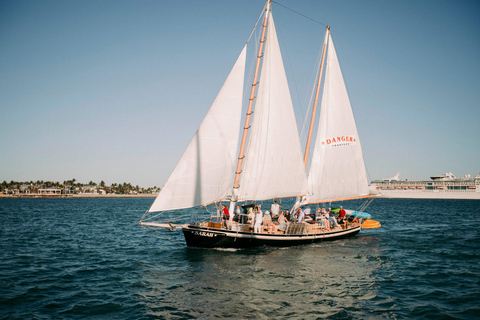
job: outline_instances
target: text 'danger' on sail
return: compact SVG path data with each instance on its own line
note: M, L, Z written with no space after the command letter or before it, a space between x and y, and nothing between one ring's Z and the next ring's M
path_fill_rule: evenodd
M351 144L356 142L357 138L352 136L345 135L341 136L340 136L328 138L323 141L321 141L321 145L324 146L332 146L330 147L340 146L351 145Z

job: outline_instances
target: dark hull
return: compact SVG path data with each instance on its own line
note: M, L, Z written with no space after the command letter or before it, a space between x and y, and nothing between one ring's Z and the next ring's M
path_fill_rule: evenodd
M360 232L361 226L351 228L344 230L338 230L313 234L292 235L278 234L261 234L249 232L241 232L195 226L190 225L182 229L184 234L187 245L192 247L215 248L244 248L264 246L281 247L285 247L305 244L309 244L318 242L336 240L354 236Z

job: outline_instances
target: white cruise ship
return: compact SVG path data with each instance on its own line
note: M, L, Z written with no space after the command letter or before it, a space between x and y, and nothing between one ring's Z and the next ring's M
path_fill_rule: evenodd
M378 197L391 198L412 198L435 199L476 199L480 200L480 173L473 179L469 174L462 178L457 178L451 173L447 173L443 175L431 177L431 180L400 180L398 172L394 177L384 180L376 180L371 182L371 193L378 194Z

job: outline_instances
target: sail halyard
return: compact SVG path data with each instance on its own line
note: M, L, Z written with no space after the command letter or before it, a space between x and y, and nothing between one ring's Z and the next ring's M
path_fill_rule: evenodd
M218 201L229 196L231 191L232 175L234 169L240 128L246 56L246 47L245 45L235 64L216 98L181 158L149 210L149 212L155 212L195 207Z
M313 155L308 176L309 188L312 193L307 196L305 202L314 203L355 199L369 195L365 166L362 152L354 117L330 32L328 29L328 48L325 81L323 92L319 126Z

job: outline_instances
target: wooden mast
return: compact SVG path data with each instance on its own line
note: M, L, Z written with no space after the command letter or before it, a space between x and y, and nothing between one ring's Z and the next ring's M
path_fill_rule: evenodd
M266 10L263 26L262 34L258 51L256 65L253 82L251 90L248 107L242 138L240 150L236 169L235 174L234 187L233 185L234 190L239 188L239 183L245 151L246 142L247 140L248 130L250 126L250 122L252 111L253 106L253 102L255 98L256 87L258 83L258 76L263 49L263 47L265 40L265 35L267 24L268 16L270 9L271 0L268 0Z
M323 72L324 65L324 61L326 49L327 46L328 34L330 27L328 26L327 25L326 29L324 42L322 54L320 70L317 84L315 97L310 124L305 152L304 157L304 165L306 169L307 167L308 159L311 141L316 113L316 111L318 103L318 99L321 85L321 81Z

